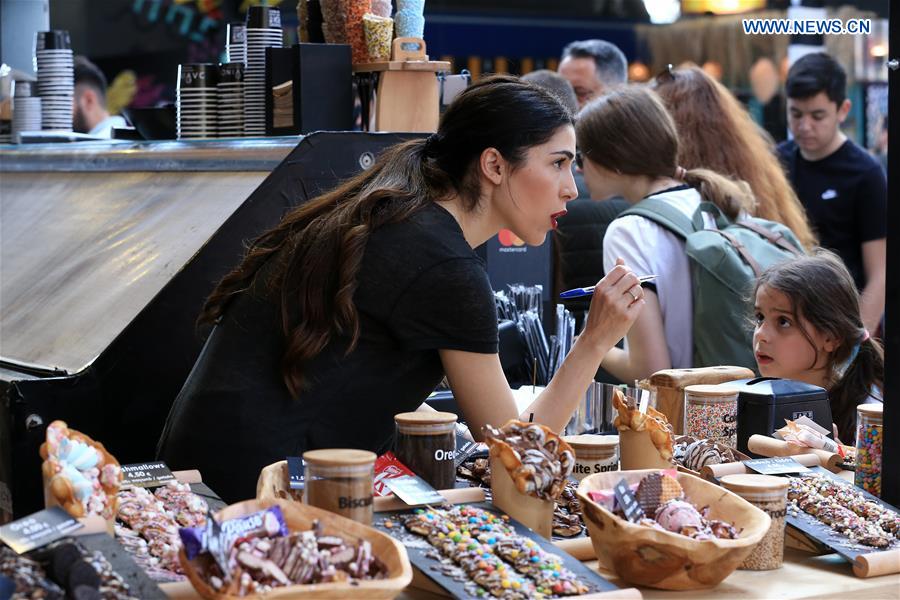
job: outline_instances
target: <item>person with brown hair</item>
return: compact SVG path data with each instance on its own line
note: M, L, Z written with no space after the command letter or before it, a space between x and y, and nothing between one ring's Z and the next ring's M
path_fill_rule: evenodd
M860 404L881 401L884 376L883 347L865 328L860 315L860 299L853 278L838 256L828 250L820 250L813 256L800 258L771 267L759 277L755 292L755 312L754 351L760 373L764 376L798 380L825 388L828 393L838 437L845 442L854 443L856 424L856 407Z
M788 180L775 154L775 143L752 119L749 114L729 90L697 66L668 68L657 77L653 87L665 104L675 122L680 139L678 163L687 169L704 168L747 182L757 200L754 216L784 224L791 229L807 250L818 244L804 209Z
M213 488L228 502L253 496L259 469L271 463L316 448L359 448L381 453L391 448L395 414L417 409L445 375L471 432L479 438L484 424L501 425L519 414L498 357L498 328L494 296L484 266L474 249L506 227L530 245L540 245L576 194L571 168L576 146L572 115L552 94L512 76L486 78L464 90L443 113L437 132L426 139L406 141L385 151L376 164L334 189L294 209L253 244L243 261L219 283L205 304L201 321L216 324L200 357L171 410L159 444L159 455L171 468L198 467ZM549 386L522 414L559 431L566 425L607 350L626 332L644 304L636 275L620 263L597 285L587 326Z
M686 169L679 165L679 137L674 123L659 97L649 88L633 86L619 89L587 105L578 115L576 130L586 182L594 199L604 199L620 196L633 205L650 196L663 200L690 220L703 201L714 203L728 219L734 220L743 212L753 212L753 197L748 185L706 169ZM629 382L645 378L662 369L691 367L693 362L693 333L692 278L683 238L647 217L626 214L616 219L608 228L603 245L604 266L608 271L621 258L640 276L656 275L655 282L644 284L646 306L627 335L625 349L611 348L601 366L621 381Z

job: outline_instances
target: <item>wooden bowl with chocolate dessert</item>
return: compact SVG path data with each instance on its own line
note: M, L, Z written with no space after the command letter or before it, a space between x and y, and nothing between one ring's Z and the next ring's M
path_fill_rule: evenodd
M205 599L216 600L262 597L271 598L338 599L344 598L393 599L412 581L412 569L404 546L384 533L333 513L287 500L269 499L244 501L227 507L215 515L224 534L216 534L224 550L216 554L207 531L195 536L199 549L189 560L190 546L182 529L183 546L178 557L194 589ZM254 515L261 516L255 520L264 526L251 529ZM229 533L236 541L232 544L224 543ZM221 565L226 565L229 572L226 576Z
M661 589L682 590L710 588L720 583L739 566L770 528L770 516L737 495L698 477L672 469L663 471L650 469L593 474L581 481L577 494L581 502L583 515L597 558L628 583ZM618 496L614 489L623 478L628 485Z

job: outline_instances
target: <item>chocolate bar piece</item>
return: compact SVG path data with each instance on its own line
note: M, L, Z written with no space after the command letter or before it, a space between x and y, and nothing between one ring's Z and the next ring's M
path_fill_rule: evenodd
M404 519L404 524L409 531L426 537L431 545L463 568L472 580L494 596L502 598L523 598L580 595L589 591L587 586L577 580L577 576L562 565L560 557L546 552L532 540L518 534L505 518L476 507L456 506L446 510L420 509Z
M855 487L836 482L826 477L814 473L803 477L791 477L788 490L789 509L796 516L801 510L814 517L851 541L859 544L876 548L889 548L900 536L900 515L874 502L867 500Z
M229 552L236 542L244 538L265 537L276 537L287 536L289 532L282 513L280 507L276 505L250 515L227 520L220 523L221 531L221 537L218 541L225 554ZM182 541L188 559L192 559L201 553L206 552L213 541L207 528L184 527L179 530L179 535Z

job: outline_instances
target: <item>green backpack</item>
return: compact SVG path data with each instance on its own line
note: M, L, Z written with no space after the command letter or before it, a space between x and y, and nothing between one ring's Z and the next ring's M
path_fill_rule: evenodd
M660 198L649 197L619 215L639 215L656 223L684 239L691 270L693 297L693 366L698 367L725 365L746 367L755 371L757 367L752 346L752 328L750 319L755 281L767 267L803 255L802 246L791 230L782 224L758 218L749 217L734 222L728 219L717 206L708 202L701 203L691 220L679 209Z

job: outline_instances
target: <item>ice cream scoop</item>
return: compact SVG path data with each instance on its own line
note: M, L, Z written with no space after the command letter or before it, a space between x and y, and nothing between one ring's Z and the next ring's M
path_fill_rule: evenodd
M687 502L682 500L670 500L658 508L655 517L656 521L665 529L672 532L688 535L697 531L704 529L704 519L694 506Z

